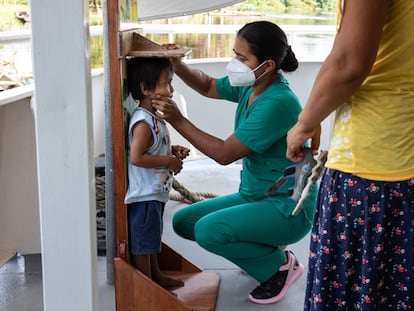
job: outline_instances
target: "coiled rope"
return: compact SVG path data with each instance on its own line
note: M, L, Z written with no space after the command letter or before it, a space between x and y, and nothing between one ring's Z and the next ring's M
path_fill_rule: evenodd
M213 198L218 196L219 195L213 193L207 192L192 192L190 191L186 188L174 178L173 181L172 188L178 192L179 193L170 193L170 199L175 201L179 201L190 204L196 202L201 201L207 198Z

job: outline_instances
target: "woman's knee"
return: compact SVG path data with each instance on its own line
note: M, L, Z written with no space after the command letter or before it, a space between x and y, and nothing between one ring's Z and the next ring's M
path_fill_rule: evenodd
M172 222L173 229L179 236L183 231L182 225L184 222L184 217L182 211L178 211L173 215Z
M175 233L180 236L187 239L194 240L194 223L190 222L188 217L184 210L178 210L174 215L172 219L172 226Z
M218 222L212 221L208 217L204 217L195 224L194 231L195 240L201 247L214 253L216 249L228 243L232 240L233 232L230 227L222 222Z

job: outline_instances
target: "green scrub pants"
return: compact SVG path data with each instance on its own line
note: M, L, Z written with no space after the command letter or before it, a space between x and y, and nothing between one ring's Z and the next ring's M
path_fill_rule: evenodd
M180 236L187 239L196 241L203 248L227 259L245 271L259 282L264 282L277 272L286 259L284 251L278 247L291 244L300 240L310 231L312 219L305 216L313 213L314 202L313 198L297 216L290 216L286 211L286 204L292 208L293 203L285 200L269 199L258 201L249 201L245 199L238 193L201 201L179 210L173 217L173 229ZM307 213L303 213L307 209Z

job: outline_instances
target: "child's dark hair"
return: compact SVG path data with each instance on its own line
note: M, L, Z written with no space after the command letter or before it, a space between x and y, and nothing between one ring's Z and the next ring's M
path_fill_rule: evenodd
M156 89L157 82L159 78L162 71L168 69L171 73L173 70L172 65L168 59L164 58L150 58L134 57L127 60L127 80L128 92L130 92L135 100L140 100L144 98L141 88L142 83L147 89L152 90Z
M287 40L286 35L282 29L275 24L267 21L255 21L257 22L252 22L245 25L238 31L237 35L247 41L250 47L252 53L256 56L260 63L270 59L274 60L276 63L276 70L280 69L286 72L294 72L298 67L298 61Z

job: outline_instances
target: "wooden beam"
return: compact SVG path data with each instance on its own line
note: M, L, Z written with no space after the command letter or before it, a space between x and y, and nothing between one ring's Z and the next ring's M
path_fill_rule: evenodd
M118 0L107 0L108 45L110 88L111 123L112 131L112 146L114 189L115 221L115 230L118 256L126 259L128 255L128 237L127 214L126 207L124 203L124 198L126 191L126 164L125 159L124 122L124 116L122 100L122 84L123 86L121 67L121 60L119 50L119 17ZM125 251L125 254L120 254L120 249Z
M135 310L152 311L168 310L173 311L214 311L220 278L218 273L208 272L202 272L199 268L167 246L163 244L162 251L159 255L160 267L167 274L182 279L186 284L182 287L176 288L169 291L163 288L139 271L129 263L127 208L124 203L124 197L126 192L125 121L123 103L124 98L123 89L126 71L126 57L131 49L139 49L138 54L144 53L145 57L163 57L180 53L179 56L184 56L188 49L169 51L134 32L119 32L119 5L118 0L108 0L107 3L110 95L113 165L115 214L117 251L119 256L114 259L115 275L115 298L117 311L131 311ZM150 54L145 53L147 51L142 44L149 48Z

